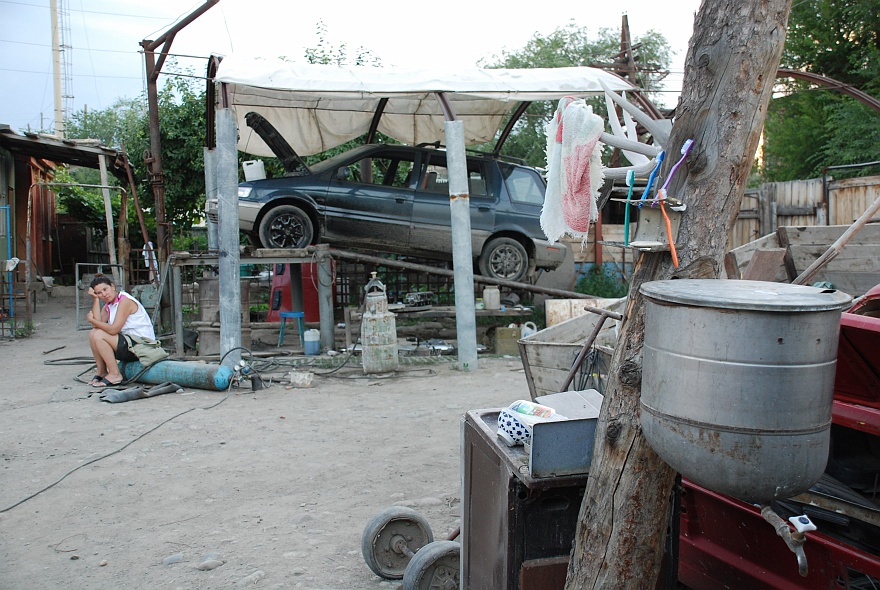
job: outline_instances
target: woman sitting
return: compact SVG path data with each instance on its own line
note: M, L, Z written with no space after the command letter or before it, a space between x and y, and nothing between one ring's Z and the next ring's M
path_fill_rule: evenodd
M154 327L148 313L139 301L124 291L119 291L109 276L97 275L91 282L88 292L93 298L93 305L86 318L93 328L89 336L90 345L97 369L96 374L88 385L95 387L117 386L124 380L116 361L138 361L137 357L130 351L124 335L155 339Z

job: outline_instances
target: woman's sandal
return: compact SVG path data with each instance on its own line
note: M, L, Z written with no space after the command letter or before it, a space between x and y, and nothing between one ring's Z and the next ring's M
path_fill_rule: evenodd
M90 385L97 388L115 387L121 385L125 379L119 380L121 381L115 383L110 381L105 377L100 377L96 383Z

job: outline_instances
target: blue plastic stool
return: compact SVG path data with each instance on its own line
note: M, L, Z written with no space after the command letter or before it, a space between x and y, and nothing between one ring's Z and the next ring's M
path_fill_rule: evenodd
M301 345L304 345L304 334L305 330L304 319L304 312L285 311L278 313L281 320L278 343L278 347L282 346L284 341L284 336L287 319L297 319L299 336Z

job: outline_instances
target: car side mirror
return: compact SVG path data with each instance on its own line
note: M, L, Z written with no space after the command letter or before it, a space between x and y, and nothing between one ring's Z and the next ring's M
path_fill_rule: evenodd
M344 166L337 169L336 176L336 180L347 180L351 177L351 173L348 167Z

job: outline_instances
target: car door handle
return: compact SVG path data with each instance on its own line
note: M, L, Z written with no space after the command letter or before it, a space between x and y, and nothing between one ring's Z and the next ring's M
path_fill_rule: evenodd
M478 210L483 212L487 212L491 211L491 208L489 206L481 205L482 206L478 206Z
M395 199L398 203L402 204L407 202L407 199L404 197L396 197Z

